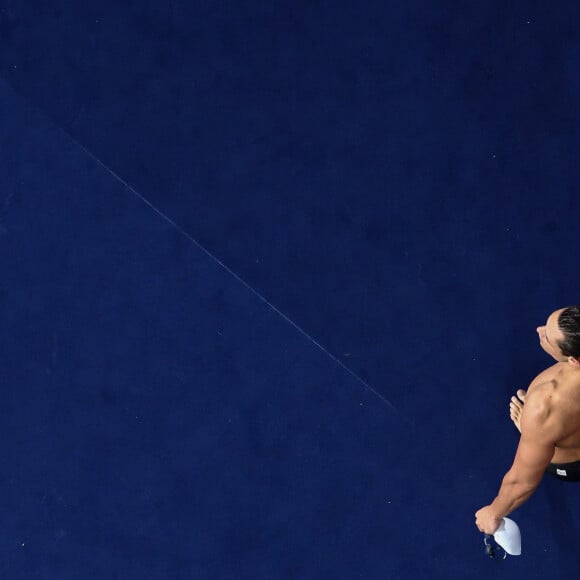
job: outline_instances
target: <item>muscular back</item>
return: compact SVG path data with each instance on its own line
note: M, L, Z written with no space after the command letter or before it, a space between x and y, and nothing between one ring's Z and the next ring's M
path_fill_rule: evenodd
M542 372L533 380L528 389L526 399L526 404L531 402L541 405L545 410L545 421L551 432L555 433L556 449L552 463L565 463L580 460L580 370L568 364L560 362Z

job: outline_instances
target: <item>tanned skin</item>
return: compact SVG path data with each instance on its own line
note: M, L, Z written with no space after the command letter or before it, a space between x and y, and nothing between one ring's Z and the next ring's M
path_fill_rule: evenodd
M535 491L550 463L566 463L580 460L580 358L564 356L557 343L565 338L557 324L563 308L550 314L545 325L537 328L541 348L558 362L546 369L533 380L526 391L520 389L510 400L510 417L521 435L513 464L504 477L498 494L491 504L479 509L475 515L477 529L487 534L494 534L503 518L522 505Z

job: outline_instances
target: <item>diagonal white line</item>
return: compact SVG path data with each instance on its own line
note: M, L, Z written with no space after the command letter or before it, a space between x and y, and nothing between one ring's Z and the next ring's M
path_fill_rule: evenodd
M155 206L147 199L85 147L75 139L64 129L54 123L50 123L65 135L69 140L83 151L101 167L111 175L134 195L203 252L238 281L261 301L282 318L356 380L385 404L401 418L406 422L413 423L409 419L403 416L393 404L340 360L336 357L293 321L270 302L261 294L208 250L173 220ZM47 118L35 105L31 105L44 117Z
M154 205L110 168L63 129L59 127L62 132L77 146L81 149L92 159L152 210L173 227L245 287L260 300L299 332L349 374L390 408L402 417L396 407L386 398L330 352L310 335L282 312L242 278L202 245L178 224Z

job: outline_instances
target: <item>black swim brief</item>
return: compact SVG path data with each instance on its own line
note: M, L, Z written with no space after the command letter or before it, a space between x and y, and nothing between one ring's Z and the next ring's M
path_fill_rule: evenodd
M563 481L576 482L580 481L580 461L575 462L559 464L550 463L546 471L551 474L557 478Z

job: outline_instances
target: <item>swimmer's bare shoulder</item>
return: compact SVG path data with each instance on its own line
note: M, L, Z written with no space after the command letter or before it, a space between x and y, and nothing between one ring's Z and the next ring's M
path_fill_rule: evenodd
M546 429L553 435L556 447L555 463L580 460L580 373L574 370L568 369L563 364L560 368L547 369L552 371L543 377L543 381L531 385L526 398L526 404L532 403L536 410L540 412Z
M554 400L554 395L556 391L556 382L553 380L532 384L528 389L525 400L525 416L533 415L535 418L534 424L536 428L541 426L544 430L548 429L555 436L560 436L558 416L559 412L559 405Z

